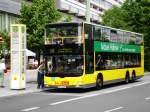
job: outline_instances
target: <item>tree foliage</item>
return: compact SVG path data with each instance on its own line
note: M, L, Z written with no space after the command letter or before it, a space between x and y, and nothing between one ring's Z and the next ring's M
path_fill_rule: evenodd
M125 27L125 24L123 20L123 16L121 16L125 14L123 10L120 10L120 8L115 6L112 6L114 7L110 10L106 11L102 17L103 19L103 24L109 26L115 27L116 28L120 28Z
M111 9L105 12L102 18L103 18L103 24L109 26L119 28L136 32L141 33L144 35L145 49L145 68L148 70L150 70L150 43L150 8L150 0L126 0L126 2L120 7L114 7Z
M1 43L0 44L0 59L6 57L4 56L9 55L10 47L10 36L8 32L6 31L2 31L4 32L0 32L0 36L3 38L3 42Z
M27 44L28 48L33 50L40 49L41 49L44 43L44 37L43 39L45 25L48 23L55 22L60 18L60 14L59 13L55 7L55 0L33 0L31 4L28 4L22 3L21 8L21 16L20 18L22 23L27 25Z

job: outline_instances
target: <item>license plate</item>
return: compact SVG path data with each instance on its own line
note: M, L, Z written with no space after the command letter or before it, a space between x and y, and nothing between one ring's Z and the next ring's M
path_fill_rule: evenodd
M63 81L60 83L64 86L68 86L69 85L69 81Z
M55 85L62 86L68 86L69 85L69 81L62 81L60 82L55 82Z

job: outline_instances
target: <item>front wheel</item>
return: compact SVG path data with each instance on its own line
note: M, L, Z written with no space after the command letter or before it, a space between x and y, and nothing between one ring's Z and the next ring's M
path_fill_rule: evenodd
M96 89L100 90L101 88L102 90L103 85L103 81L101 77L97 77L96 84Z

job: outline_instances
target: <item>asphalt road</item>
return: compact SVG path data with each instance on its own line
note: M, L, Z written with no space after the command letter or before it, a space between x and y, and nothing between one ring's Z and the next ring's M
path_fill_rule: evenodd
M0 98L0 112L150 112L150 75L146 75L146 76L134 83L125 84L121 83L109 85L105 86L102 90L96 90L92 88L85 90L76 89L74 90L68 89L70 90L52 90L35 93L27 94L23 95L15 96Z

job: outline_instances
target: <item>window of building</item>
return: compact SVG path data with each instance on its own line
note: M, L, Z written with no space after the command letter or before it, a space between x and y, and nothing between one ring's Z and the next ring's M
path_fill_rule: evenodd
M2 31L6 29L5 23L6 25L5 18L5 14L4 13L0 13L0 31Z
M2 14L0 14L0 31L2 31Z
M103 0L104 6L110 9L111 7L112 9L113 4L105 0L106 1Z
M8 15L8 29L10 32L10 25L13 24L17 23L18 18L17 17L12 15Z
M80 3L84 3L85 5L85 0L78 0Z

